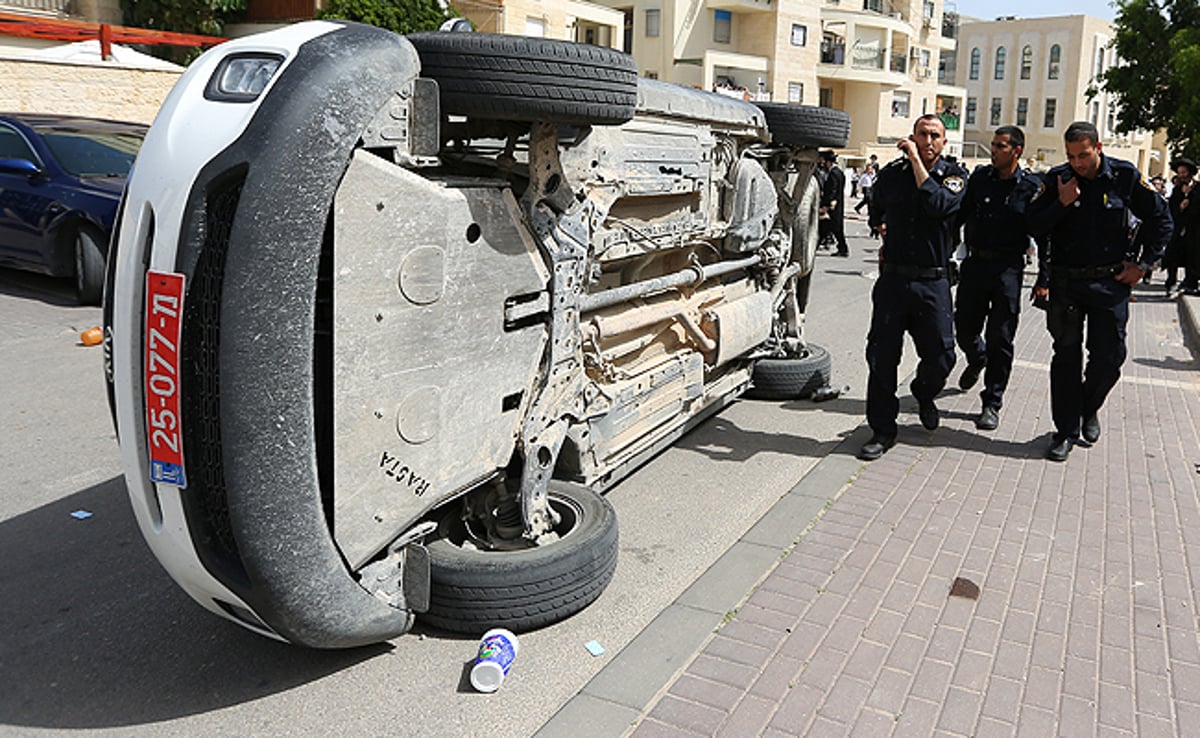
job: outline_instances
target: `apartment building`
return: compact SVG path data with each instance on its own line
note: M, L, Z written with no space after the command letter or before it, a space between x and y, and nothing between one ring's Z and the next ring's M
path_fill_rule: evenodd
M597 0L624 14L625 49L635 57L642 75L754 100L822 105L847 111L852 117L850 144L844 152L851 163L874 153L886 161L895 156L894 142L910 134L913 119L924 113L942 114L949 130L950 152L955 154L961 139L958 117L964 103L965 90L945 85L936 74L942 52L955 49L953 13L945 14L941 0L641 0Z
M991 22L962 18L955 64L958 81L966 87L967 97L963 120L966 154L984 156L995 128L1005 124L1019 125L1026 135L1025 154L1041 169L1066 161L1062 132L1073 121L1088 120L1097 126L1106 153L1135 163L1145 174L1163 173L1170 157L1161 138L1147 131L1116 134L1116 99L1103 90L1088 100L1088 90L1096 86L1100 74L1120 62L1110 44L1115 32L1110 22L1083 15L1036 18L1003 17Z

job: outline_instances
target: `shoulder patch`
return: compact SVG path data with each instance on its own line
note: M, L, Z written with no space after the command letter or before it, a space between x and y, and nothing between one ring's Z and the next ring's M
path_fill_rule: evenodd
M962 177L956 175L945 178L942 184L954 194L958 194L964 190L965 183Z
M1042 196L1046 189L1046 184L1044 179L1039 178L1039 179L1033 199L1037 199Z

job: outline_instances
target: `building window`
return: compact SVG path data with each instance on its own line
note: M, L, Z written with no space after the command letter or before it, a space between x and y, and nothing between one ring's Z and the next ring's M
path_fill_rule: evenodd
M993 97L991 101L989 124L994 127L999 126L1001 122L1002 104L1002 98L998 97Z
M832 88L819 88L819 99L818 104L820 107L831 108L833 107L833 92Z
M1017 102L1016 119L1016 126L1027 126L1028 102L1028 98L1024 97L1020 97Z
M973 48L970 55L969 74L969 79L978 81L980 68L981 52L979 48Z
M1116 106L1110 105L1107 110L1106 127L1106 132L1110 134L1114 133L1116 130Z
M1103 74L1105 70L1105 66L1104 61L1105 51L1101 41L1097 38L1097 44L1095 66L1095 77L1100 78Z
M935 3L930 0L924 0L923 5L923 19L932 25L936 11Z
M1061 47L1055 43L1050 49L1048 71L1048 79L1053 80L1059 79L1061 56Z
M1055 127L1056 111L1056 98L1047 98L1046 102L1044 120L1044 128L1051 128Z
M648 79L656 80L659 79L659 75L657 71L646 70L643 76Z
M997 48L995 55L994 72L994 80L1003 80L1005 74L1006 52L1006 48L1002 46Z
M658 37L660 34L661 9L647 9L645 12L645 37Z
M1092 101L1089 107L1089 115L1088 119L1093 125L1097 125L1099 122L1099 101Z
M1022 50L1021 58L1020 79L1025 80L1031 79L1032 66L1033 62L1033 51L1031 46L1027 45Z
M892 101L892 118L909 118L909 114L911 94L907 91L894 91Z
M965 123L968 125L975 125L976 121L977 101L975 97L969 97L966 102L965 117Z
M807 42L807 27L799 24L792 24L791 29L791 44L794 46L806 46Z
M799 104L803 102L804 85L802 83L794 82L788 82L788 102L790 103Z
M732 14L729 10L714 10L714 20L713 41L719 43L730 43L731 39L731 34Z
M525 27L525 35L532 37L545 37L545 20L541 18L527 17Z

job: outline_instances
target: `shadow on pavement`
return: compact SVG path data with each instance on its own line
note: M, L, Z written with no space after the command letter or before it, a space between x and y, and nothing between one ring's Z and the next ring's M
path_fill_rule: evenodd
M677 441L674 446L700 453L716 461L727 461L740 462L745 461L762 452L771 452L796 456L823 457L833 452L841 441L822 441L793 434L744 430L732 421L719 415L712 418ZM845 436L854 430L851 429L838 435Z
M289 646L254 635L203 610L169 579L145 546L128 503L122 479L115 478L0 524L0 690L0 725L53 729L95 729L146 724L212 711L289 690L394 650L388 643L349 651L318 651ZM94 514L84 521L71 518L71 512L82 509Z
M1168 357L1161 359L1133 358L1132 362L1139 365L1173 371L1194 372L1200 370L1200 364L1193 360L1189 359L1179 359L1172 357Z
M72 281L65 278L55 278L40 274L7 268L0 268L0 294L5 294L18 298L39 301L49 305L64 307L78 307L78 302L76 298Z

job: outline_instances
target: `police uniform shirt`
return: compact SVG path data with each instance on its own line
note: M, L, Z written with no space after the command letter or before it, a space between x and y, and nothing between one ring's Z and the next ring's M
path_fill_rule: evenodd
M929 178L918 188L915 182L911 164L906 157L892 162L881 170L872 192L874 206L870 221L872 228L886 223L886 239L883 251L883 263L928 268L946 267L953 249L957 225L956 216L967 188L967 171L962 166L940 157L929 171Z
M1003 180L992 165L983 165L976 168L969 179L959 218L965 225L965 240L969 255L977 255L1007 264L1022 264L1029 242L1025 218L1028 204L1037 193L1040 178L1027 170L1018 168L1012 177Z
M1035 235L1048 235L1050 243L1050 262L1052 266L1072 268L1109 266L1128 260L1143 264L1155 263L1160 259L1172 232L1172 222L1167 203L1138 171L1132 163L1101 154L1101 161L1097 176L1090 181L1077 176L1068 164L1057 165L1044 175L1029 209L1028 224ZM1058 197L1058 183L1065 174L1079 181L1080 195L1071 205L1063 206ZM1142 255L1131 254L1128 210L1140 219Z

